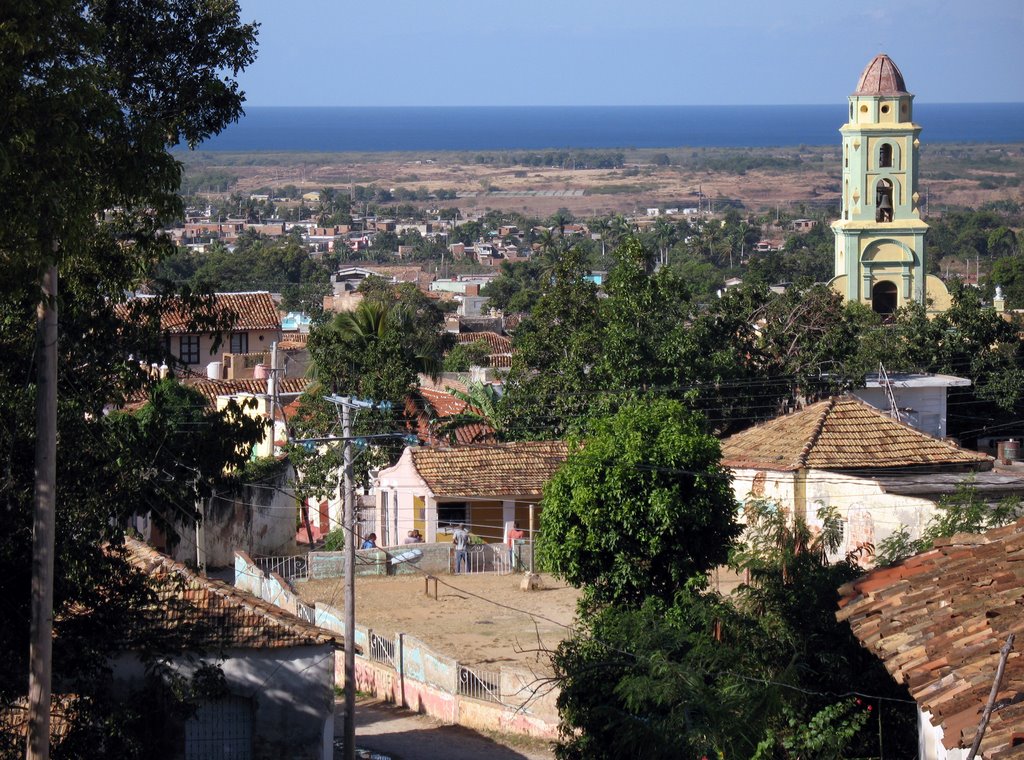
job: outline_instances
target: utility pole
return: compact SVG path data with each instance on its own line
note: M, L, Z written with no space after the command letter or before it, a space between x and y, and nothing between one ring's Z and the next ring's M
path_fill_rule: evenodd
M26 760L48 760L49 755L52 672L53 583L54 578L57 415L57 349L58 333L57 314L58 272L55 264L44 271L41 287L41 300L37 308L38 354L35 472L28 701L28 719L26 747Z
M351 421L351 399L346 397L341 400L344 444L343 454L344 462L344 501L343 524L345 536L345 567L346 591L344 605L345 644L344 649L344 676L345 706L344 729L344 760L355 760L355 698L356 694L355 671L355 547L353 476L352 432Z

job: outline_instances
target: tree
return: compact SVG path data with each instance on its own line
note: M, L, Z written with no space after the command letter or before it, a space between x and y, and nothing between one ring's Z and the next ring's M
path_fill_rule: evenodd
M499 408L501 395L494 385L475 382L470 384L465 392L455 389L447 390L452 395L467 404L460 413L443 418L436 427L437 434L448 437L451 444L455 442L457 431L468 427L479 426L481 429L470 443L492 442L495 438L499 441L504 440L505 432Z
M70 619L83 608L96 612L115 585L109 579L130 575L118 561L102 561L100 540L117 541L125 516L154 509L122 481L164 464L164 456L145 463L129 455L117 462L105 442L104 406L141 384L136 361L126 361L130 353L147 361L165 358L141 332L120 320L115 307L169 247L157 230L182 214L178 190L182 167L168 149L181 143L193 146L239 117L242 100L234 76L254 59L256 26L241 24L236 3L194 0L112 3L83 0L43 0L37 3L6 6L0 12L0 94L6 107L0 130L0 192L6 220L0 229L0 259L8 276L0 286L0 342L6 350L0 364L0 411L6 421L0 443L8 458L3 492L9 521L0 554L4 576L13 580L2 632L7 653L0 686L3 704L24 690L28 643L30 542L28 538L34 477L31 451L35 440L58 438L56 511L59 527L55 556L54 619ZM64 636L59 622L54 662L64 687L86 696L101 693L108 681L101 665L114 636L96 627L81 637ZM54 432L47 423L36 436L29 411L37 390L60 386ZM34 355L32 328L38 306L47 338ZM45 503L53 493L42 476L35 487ZM34 727L35 742L46 742L45 728ZM59 302L55 282L58 265L62 276ZM54 396L39 392L41 409ZM61 308L61 333L56 330L56 308ZM38 282L47 284L41 305ZM130 593L132 583L117 588Z
M545 489L539 548L546 567L575 586L584 586L589 604L637 607L647 598L655 597L669 603L688 581L727 561L728 544L740 531L728 473L719 465L720 451L717 439L703 432L704 421L679 401L647 399L625 403L616 414L593 421L581 436L572 438L569 457Z

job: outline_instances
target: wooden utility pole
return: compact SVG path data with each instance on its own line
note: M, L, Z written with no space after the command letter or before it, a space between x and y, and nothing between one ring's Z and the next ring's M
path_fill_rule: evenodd
M52 686L52 647L55 532L57 409L57 347L58 335L57 312L58 279L57 266L47 267L43 276L40 303L37 309L38 364L33 535L28 701L28 727L26 745L26 760L49 760L51 690Z
M343 527L345 535L345 571L346 589L344 608L345 641L344 646L344 689L345 695L344 740L344 760L355 760L355 698L356 694L355 669L355 548L352 437L351 414L351 398L342 398L342 409L344 476L344 497Z

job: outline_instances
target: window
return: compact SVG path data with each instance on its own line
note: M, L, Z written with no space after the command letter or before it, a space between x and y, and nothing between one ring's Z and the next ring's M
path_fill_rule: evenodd
M883 143L880 147L879 152L879 167L891 167L893 158L893 149L891 144L887 143Z
M893 186L891 181L883 179L878 182L876 189L876 222L893 222Z
M437 513L438 527L447 526L451 526L468 523L468 511L466 502L441 502L437 504Z
M186 364L199 364L199 348L200 340L199 336L181 336L179 346L179 360Z
M230 340L230 352L234 354L241 354L248 353L248 333L232 333Z

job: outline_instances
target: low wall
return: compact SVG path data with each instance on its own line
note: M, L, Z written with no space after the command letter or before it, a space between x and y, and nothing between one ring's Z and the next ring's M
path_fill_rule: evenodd
M234 587L248 592L289 612L294 615L298 614L299 597L291 588L288 582L282 577L276 573L265 574L254 562L246 552L236 551L234 557Z
M450 543L433 543L431 544L416 544L399 547L390 547L385 551L378 549L357 550L355 561L357 575L394 575L424 572L431 574L450 573ZM344 552L309 552L309 577L316 579L344 577ZM403 561L392 563L391 559L404 557ZM419 552L419 556L411 556L414 552Z
M530 673L506 667L500 667L499 702L476 699L459 693L460 674L464 668L455 659L438 654L416 638L402 633L386 636L357 624L354 637L363 654L356 657L356 685L359 690L445 722L471 728L527 735L553 740L558 736L557 690ZM345 635L342 612L329 605L316 603L316 625ZM371 644L374 639L388 642L395 658L390 662L383 662L381 657L373 658L374 648ZM344 682L344 658L336 660L336 682L340 687Z
M455 659L436 652L419 639L404 633L384 634L357 624L351 638L356 647L356 682L359 690L445 722L475 729L494 730L554 740L558 734L557 689L528 672L506 667L499 667L496 695L500 701L482 700L459 693L460 675L475 668L463 666ZM275 573L265 574L244 551L235 552L235 586L295 614L300 601L284 579ZM316 603L314 615L315 625L340 634L348 642L342 611L326 603ZM344 657L336 657L336 684L344 684ZM447 543L416 547L444 547L446 562L448 555ZM383 554L377 550L367 550L359 554ZM315 567L311 555L310 568Z

